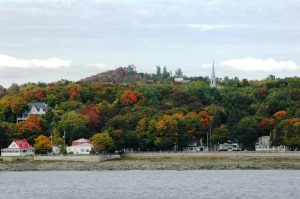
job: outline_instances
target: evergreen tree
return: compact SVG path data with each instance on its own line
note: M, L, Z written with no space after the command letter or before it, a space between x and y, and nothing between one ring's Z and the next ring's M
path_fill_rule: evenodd
M230 130L239 122L242 116L242 114L240 110L238 108L234 107L229 111L228 121L227 119L227 125Z

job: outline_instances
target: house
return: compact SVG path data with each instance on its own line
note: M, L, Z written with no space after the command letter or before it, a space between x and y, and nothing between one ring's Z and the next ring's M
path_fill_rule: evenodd
M282 146L271 146L270 136L263 136L259 137L256 143L255 147L255 151L286 151L288 150L287 147L280 145Z
M271 149L270 136L263 136L259 137L256 143L255 147L255 151L269 151Z
M198 140L192 140L188 142L186 147L182 150L185 152L195 152L208 151L208 148L207 147L203 145L202 140L202 139Z
M231 142L227 143L220 144L217 146L217 150L220 151L240 151L242 150L242 146L241 148L240 144L236 143L232 143Z
M32 103L28 103L28 107L26 111L21 115L18 115L17 119L17 123L21 121L23 121L27 119L29 115L41 115L46 114L47 108L48 108L46 103L44 102L36 102Z
M73 141L71 146L69 147L67 147L67 153L80 154L90 154L91 150L92 152L93 146L94 145L92 145L90 140L84 139L83 138Z
M8 148L1 149L1 156L23 156L34 155L34 148L30 145L26 139L22 139L24 140L14 140L8 147Z

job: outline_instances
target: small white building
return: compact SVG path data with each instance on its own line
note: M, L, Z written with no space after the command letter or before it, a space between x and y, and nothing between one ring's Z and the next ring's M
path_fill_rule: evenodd
M46 103L42 102L33 102L35 103L30 103L26 106L28 106L27 111L25 111L22 115L18 115L17 119L17 123L21 121L23 121L27 119L29 115L41 115L46 114L47 108L48 108Z
M23 156L34 155L34 148L30 145L26 139L22 139L24 140L14 140L8 147L8 148L1 149L1 156Z
M220 151L240 151L242 150L241 146L237 143L222 143L224 144L220 144L217 146L217 150Z
M190 82L190 80L186 80L183 78L174 78L173 84L189 84Z
M76 140L72 142L72 146L68 147L67 148L67 153L80 154L90 154L91 150L92 152L93 146L94 145L92 145L90 140L85 139L81 138L81 139Z
M61 148L56 146L52 146L52 151L50 152L54 155L57 155L61 153Z

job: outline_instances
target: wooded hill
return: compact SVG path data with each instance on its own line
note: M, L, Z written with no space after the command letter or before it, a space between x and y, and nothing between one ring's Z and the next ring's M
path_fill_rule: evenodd
M300 77L282 79L271 76L261 81L242 80L225 78L217 83L218 88L209 88L209 78L203 77L186 78L192 81L188 84L171 84L174 77L164 66L163 71L158 66L156 74L137 73L134 66L129 66L104 73L75 82L64 80L47 84L43 83L29 83L22 85L14 84L7 89L0 87L0 148L6 147L14 138L27 138L30 143L45 146L45 151L49 150L49 138L52 132L53 143L60 146L63 142L62 137L65 131L67 144L71 144L72 140L80 138L91 138L98 151L110 151L131 148L143 150L172 150L175 144L181 149L191 140L206 139L210 124L212 128L212 135L211 139L213 143L225 142L229 140L236 141L243 144L246 149L254 149L254 145L258 137L271 134L272 145L285 145L292 149L300 148ZM46 114L40 117L32 116L25 121L16 124L16 117L25 111L29 102L46 102L49 107ZM183 76L181 70L177 70L175 74L178 78Z

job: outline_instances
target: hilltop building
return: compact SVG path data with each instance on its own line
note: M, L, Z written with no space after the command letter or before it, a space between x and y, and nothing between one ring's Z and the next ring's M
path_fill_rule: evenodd
M35 102L33 103L28 103L28 108L23 114L18 116L17 119L17 123L21 121L23 121L27 119L29 115L41 115L46 114L47 108L48 108L46 103L44 102Z
M189 84L190 82L190 80L185 80L184 78L178 77L179 78L174 78L173 84Z

